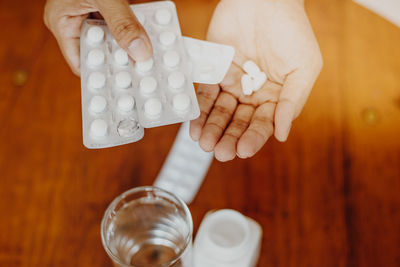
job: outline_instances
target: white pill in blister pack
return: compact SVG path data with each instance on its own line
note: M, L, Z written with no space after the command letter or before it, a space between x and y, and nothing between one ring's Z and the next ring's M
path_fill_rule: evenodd
M174 68L179 64L180 60L180 56L178 52L174 51L169 51L165 53L163 57L163 61L166 66L170 68Z
M91 135L95 138L101 138L106 136L108 127L107 122L102 119L95 119L91 124L90 129Z
M168 83L172 90L176 91L180 89L184 86L185 82L185 77L183 73L178 71L174 71L176 72L172 72L168 77Z
M128 64L129 60L127 52L121 48L118 48L114 53L114 59L116 64L122 66L126 66Z
M149 99L145 102L144 107L145 114L150 118L157 118L160 116L162 109L162 104L160 100L156 98L153 98Z
M88 78L88 86L93 89L102 89L105 85L106 81L106 77L105 77L104 73L100 72L94 72L90 74Z
M144 77L140 82L140 90L142 94L148 95L154 93L157 88L157 81L154 77L150 76L146 76L148 77Z
M182 93L175 95L173 99L173 105L174 109L178 112L184 112L188 110L190 106L190 97L187 95L183 93Z
M155 16L157 23L161 25L165 25L169 24L172 18L172 16L171 12L167 9L159 9L158 11L157 9Z
M122 95L118 100L117 105L119 110L123 112L132 112L134 108L135 102L133 97L129 95Z
M95 95L91 100L89 106L90 110L95 113L101 113L105 111L107 106L107 103L106 99L102 96Z
M97 67L102 65L104 64L105 56L104 52L100 49L92 49L88 54L87 62L89 66L93 67Z
M173 32L167 31L160 34L159 39L161 44L166 46L170 46L174 44L176 39L176 35Z
M122 71L118 73L117 73L115 77L115 83L118 88L126 89L127 88L131 86L132 82L131 74L127 71Z
M101 27L97 26L92 26L94 27L90 27L87 32L87 40L89 44L93 45L97 45L103 42L105 33L104 34L104 30Z

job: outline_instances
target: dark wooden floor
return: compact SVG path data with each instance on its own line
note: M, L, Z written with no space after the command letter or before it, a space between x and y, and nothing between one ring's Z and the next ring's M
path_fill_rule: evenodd
M383 19L347 0L307 0L307 8L324 56L325 67L302 115L296 122L288 142L284 144L271 140L257 156L249 160L237 160L225 164L214 162L196 200L190 207L197 228L202 217L210 209L233 208L259 221L264 231L262 254L258 266L387 266L400 266L400 30ZM178 126L171 126L148 130L143 141L117 148L95 151L83 148L81 134L80 81L71 74L62 57L55 41L42 22L43 1L12 1L0 0L1 41L0 46L0 213L0 266L111 266L101 244L99 228L104 210L113 198L122 192L133 187L152 184L173 142ZM218 1L178 0L177 4L184 34L203 38L213 9Z

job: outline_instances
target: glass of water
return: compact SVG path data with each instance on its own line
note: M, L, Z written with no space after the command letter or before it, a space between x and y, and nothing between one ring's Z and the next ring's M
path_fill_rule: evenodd
M116 267L192 267L192 239L193 225L191 215L187 206L181 199L170 193L161 189L154 187L139 187L128 191L117 197L110 205L106 211L101 224L101 234L103 246Z

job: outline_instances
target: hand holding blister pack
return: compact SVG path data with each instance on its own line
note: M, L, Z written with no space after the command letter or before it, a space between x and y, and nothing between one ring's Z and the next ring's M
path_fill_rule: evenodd
M84 145L89 148L105 148L139 141L144 135L144 129L189 121L195 119L200 115L200 111L195 92L193 82L201 83L214 84L221 82L229 68L234 56L234 49L228 46L206 42L186 37L182 37L175 5L170 1L161 1L145 4L132 5L131 7L148 34L152 43L154 52L152 58L146 62L133 62L125 51L118 46L104 21L89 19L84 21L81 34L81 72L83 135Z

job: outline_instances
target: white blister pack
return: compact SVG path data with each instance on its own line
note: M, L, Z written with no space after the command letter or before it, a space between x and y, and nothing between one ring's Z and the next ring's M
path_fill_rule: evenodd
M81 49L81 73L83 137L84 145L89 148L102 148L120 145L137 141L143 138L144 134L144 129L140 125L134 97L132 90L126 90L118 88L114 88L114 80L117 75L125 74L126 77L130 77L127 55L124 65L120 58L117 64L113 57L121 53L120 57L125 58L125 52L118 49L116 44L114 43L107 27L103 20L86 20L82 26Z
M146 62L133 62L125 51L118 46L107 26L103 20L86 19L82 26L80 43L81 49L81 75L83 134L84 145L89 148L105 148L135 142L143 138L144 134L144 128L149 128L184 122L195 119L200 115L200 111L195 92L193 82L210 83L220 83L232 61L234 49L230 47L188 38L182 36L176 9L173 1L159 1L145 4L130 5L132 9L149 36L153 46L153 58ZM204 59L200 61L193 60L197 56L189 56L189 51L198 51ZM214 57L222 51L224 55L229 55L216 62ZM203 47L213 47L208 49Z

